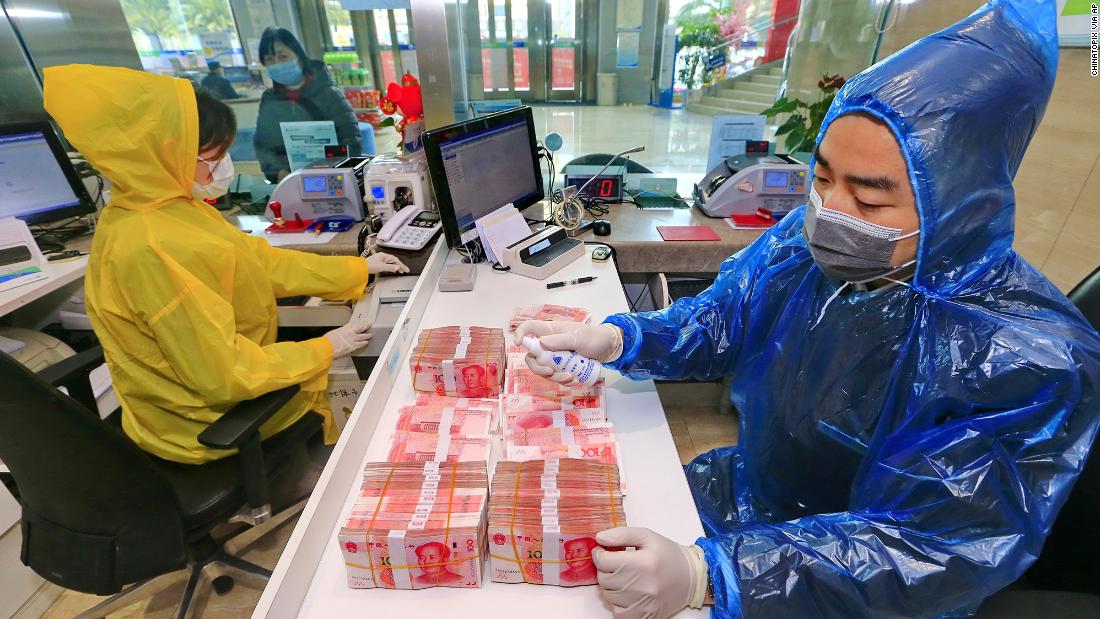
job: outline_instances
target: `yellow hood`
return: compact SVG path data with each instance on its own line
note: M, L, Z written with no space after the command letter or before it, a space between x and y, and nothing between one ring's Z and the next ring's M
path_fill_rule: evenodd
M44 94L45 108L60 126L66 138L100 171L112 182L111 205L132 210L156 209L168 202L181 199L192 201L191 192L198 152L198 116L194 90L189 81L122 68L87 65L67 65L45 68L44 73Z

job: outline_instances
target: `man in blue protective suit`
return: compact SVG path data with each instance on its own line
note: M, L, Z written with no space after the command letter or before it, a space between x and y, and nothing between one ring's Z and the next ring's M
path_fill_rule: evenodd
M1054 1L995 0L952 27L921 40L851 79L839 93L825 120L817 143L811 200L723 265L712 288L661 311L610 316L604 324L525 323L519 333L539 336L546 350L576 350L636 379L713 379L729 374L741 425L739 445L708 452L685 469L707 536L687 548L646 529L622 528L602 532L596 540L605 548L636 547L636 552L595 549L601 592L618 617L663 617L702 603L711 589L717 617L949 617L970 615L986 597L1016 580L1036 558L1085 461L1100 421L1100 338L1062 293L1013 251L1014 177L1050 96L1057 62ZM562 382L568 378L529 360L533 370Z

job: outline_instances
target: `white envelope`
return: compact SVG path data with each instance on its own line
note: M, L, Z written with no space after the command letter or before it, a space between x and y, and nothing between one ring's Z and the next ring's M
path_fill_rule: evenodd
M531 234L530 226L513 204L509 203L477 220L475 224L486 254L487 259L498 264L503 267L507 267L503 260L504 251L507 247Z

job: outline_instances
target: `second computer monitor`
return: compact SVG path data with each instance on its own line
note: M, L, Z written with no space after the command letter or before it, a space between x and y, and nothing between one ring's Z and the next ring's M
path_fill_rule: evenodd
M432 183L448 243L452 247L461 246L477 238L475 223L477 219L509 203L521 210L542 200L545 194L538 156L532 112L530 107L522 107L425 132L423 137L424 147Z

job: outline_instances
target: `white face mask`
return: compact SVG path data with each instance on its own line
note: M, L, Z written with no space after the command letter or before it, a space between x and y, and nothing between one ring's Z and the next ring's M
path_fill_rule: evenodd
M192 188L192 195L196 198L203 200L215 200L226 194L235 176L235 171L231 157L227 154L213 163L198 156L199 161L208 166L212 176L212 182L205 184L194 182Z

